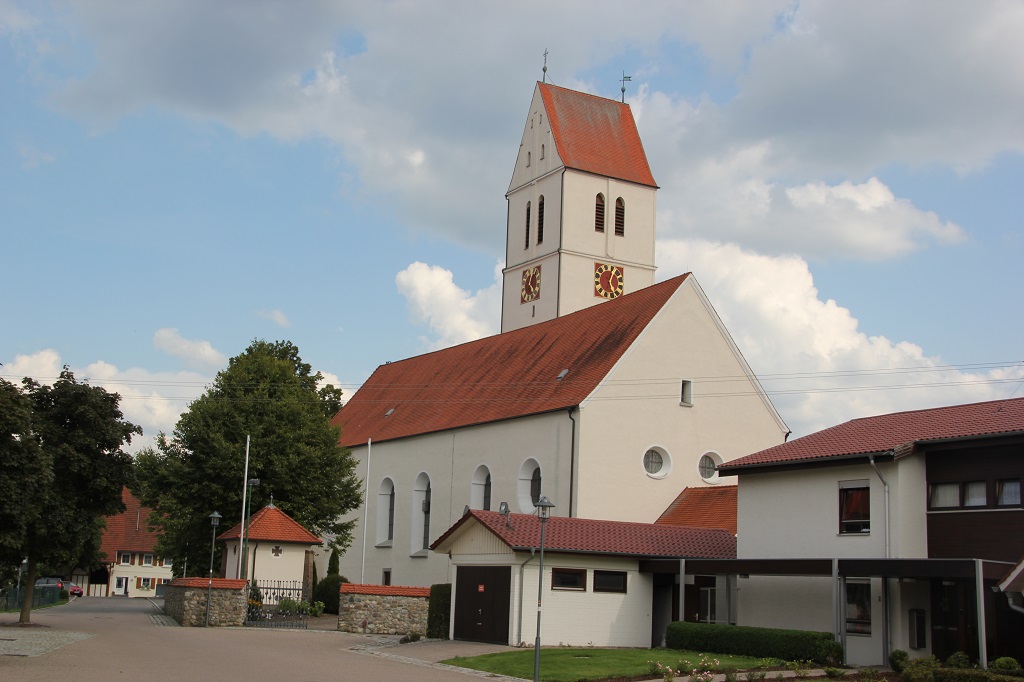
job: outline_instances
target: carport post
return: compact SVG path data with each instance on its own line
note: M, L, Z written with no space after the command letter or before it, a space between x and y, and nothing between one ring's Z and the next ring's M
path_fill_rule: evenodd
M680 559L679 574L679 579L680 583L679 590L679 613L680 621L685 621L685 589L686 567L686 559Z
M839 585L838 562L838 558L832 558L832 585L833 607L833 633L836 641L840 641L840 618Z
M983 669L988 668L988 662L986 642L987 642L986 624L984 582L983 568L981 559L975 559L975 574L977 606L976 611L978 623L977 627L979 648L979 666Z

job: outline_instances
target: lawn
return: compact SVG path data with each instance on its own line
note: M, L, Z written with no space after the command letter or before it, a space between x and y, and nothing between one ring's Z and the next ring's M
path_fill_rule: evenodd
M666 649L545 648L541 650L540 659L541 679L547 682L575 682L585 680L653 679L657 676L651 668L657 662L675 668L691 670L700 664L701 653ZM518 651L470 657L459 657L442 662L450 665L526 679L533 679L534 650L530 648ZM715 669L748 669L779 663L751 657L728 655L707 655Z

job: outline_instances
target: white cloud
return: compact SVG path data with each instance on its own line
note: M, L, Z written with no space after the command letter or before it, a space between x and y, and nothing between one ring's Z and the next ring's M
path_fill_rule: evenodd
M33 169L53 162L57 159L53 153L42 151L34 145L28 142L22 141L17 144L17 152L22 160L22 167L27 170Z
M496 265L495 284L471 294L455 285L451 271L416 261L396 275L396 284L400 293L406 298L414 322L427 324L435 338L422 340L431 349L443 348L495 334L499 326L497 318L500 312L501 280L501 264Z
M1009 397L1011 379L1024 379L1024 367L970 371L948 367L914 343L863 334L853 313L833 300L821 300L806 262L798 257L772 257L749 252L731 244L678 240L658 243L659 276L663 278L684 272L687 264L700 264L693 272L756 374L760 375L777 408L797 437L850 419L895 411Z
M208 341L184 339L176 328L162 328L155 333L153 341L154 347L182 360L186 367L203 370L215 371L225 367L228 359L225 355L214 349Z
M286 328L291 325L290 321L283 311L276 309L268 310L259 311L259 316L272 321L279 326Z

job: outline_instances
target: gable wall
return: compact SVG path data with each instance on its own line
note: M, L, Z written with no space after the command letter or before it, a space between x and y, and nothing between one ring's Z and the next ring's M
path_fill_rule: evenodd
M696 468L701 455L713 450L725 461L781 443L784 439L783 429L747 379L734 382L713 382L706 377L743 376L742 366L693 287L685 282L602 385L580 410L578 517L654 522L684 487L705 485ZM643 457L648 448L660 448L671 463L671 472L661 478L650 477L643 467ZM681 383L684 378L693 381L693 406L681 405Z

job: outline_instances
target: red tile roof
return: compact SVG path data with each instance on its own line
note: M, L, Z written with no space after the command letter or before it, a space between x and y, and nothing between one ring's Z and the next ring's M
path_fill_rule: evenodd
M340 583L340 594L363 594L389 596L430 597L430 587L389 586L366 584L362 584Z
M560 517L550 517L545 533L545 551L664 558L736 558L736 539L733 534L721 529L691 528L678 526ZM514 551L522 551L539 546L541 522L536 515L511 514L507 527L505 516L497 512L476 510L471 510L430 546L435 550L471 519L484 526Z
M152 510L142 506L140 501L126 488L122 489L122 500L126 507L125 513L105 518L106 526L101 537L100 552L104 554L107 562L117 561L117 551L144 552L154 552L158 535L148 529L148 521Z
M733 534L737 534L737 485L684 488L677 497L654 523L701 528L717 528L726 530Z
M558 154L566 167L657 188L629 105L612 100L544 83L538 83Z
M917 443L949 439L960 439L1001 434L1024 433L1024 398L1011 399L895 413L853 420L720 465L719 473L732 474L755 470L759 468L886 452L899 448L908 448Z
M321 539L310 532L300 524L275 506L269 505L251 516L248 534L249 540L280 542L304 544L322 544ZM241 532L241 522L218 536L218 540L238 539Z
M340 444L349 447L365 444L368 438L378 442L558 410L580 405L690 275L686 274L553 320L416 357L381 365L331 421L342 428ZM570 370L562 380L557 378L564 369Z

